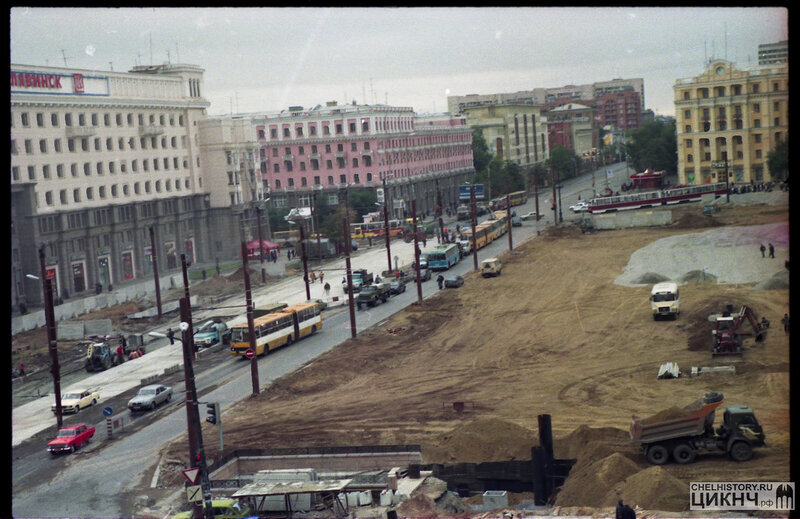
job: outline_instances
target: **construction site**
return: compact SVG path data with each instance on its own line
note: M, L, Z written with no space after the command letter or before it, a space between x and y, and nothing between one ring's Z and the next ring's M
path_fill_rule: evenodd
M472 272L461 289L445 289L338 346L223 412L225 452L248 449L381 445L419 445L422 465L519 461L531 460L532 450L539 446L539 415L551 416L554 457L574 460L568 476L548 499L556 514L609 516L620 498L648 517L687 513L690 481L790 481L789 335L780 322L789 311L789 210L785 196L780 203L730 204L709 216L696 204L673 208L671 225L582 233L579 224L558 225L500 255L503 276L485 279ZM689 462L652 463L630 435L632 416L655 420L678 418L688 412L684 407L712 392L725 395L716 423L727 405L747 406L757 418L767 442L743 462L722 453L700 453ZM507 507L479 514L468 506L482 496L459 496L465 506L444 505L434 497L446 494L441 490L401 503L397 515L409 517L496 517L534 500L533 489L509 492ZM157 486L166 493L182 489L186 438L181 436L163 452ZM673 320L654 320L649 297L653 284L668 279L680 285L680 314ZM738 316L745 307L750 315L737 320L736 354L713 355L718 317ZM212 465L223 456L215 442L208 441L205 452ZM760 244L772 243L776 257L762 256ZM204 437L215 438L216 428L204 423ZM658 377L666 363L672 376Z

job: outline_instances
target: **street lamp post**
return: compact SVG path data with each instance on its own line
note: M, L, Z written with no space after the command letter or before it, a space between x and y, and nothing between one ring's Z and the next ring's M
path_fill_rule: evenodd
M388 210L387 202L388 196L386 185L386 177L382 178L383 192L383 200L384 198L383 207L384 217L385 235L388 267L388 271L392 272L392 267L390 245L389 225Z
M45 265L45 255L44 246L39 248L40 270L40 274L43 286L43 295L44 313L46 324L48 345L48 349L51 360L51 373L53 377L57 425L60 429L63 423L61 400L60 379L60 367L57 349L57 338L53 299L52 280L48 278ZM36 276L30 274L26 276L32 279L37 279Z

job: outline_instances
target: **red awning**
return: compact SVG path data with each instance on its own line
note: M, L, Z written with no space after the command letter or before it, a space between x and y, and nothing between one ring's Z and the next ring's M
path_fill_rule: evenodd
M280 245L274 242L271 242L266 240L262 240L262 244L265 254L268 253L273 249L275 249L280 253ZM259 241L255 240L247 244L248 254L259 254Z

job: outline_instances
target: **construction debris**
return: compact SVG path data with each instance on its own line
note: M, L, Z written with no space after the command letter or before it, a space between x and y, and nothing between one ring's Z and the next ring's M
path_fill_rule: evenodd
M660 379L672 379L677 378L681 375L678 364L673 362L668 362L660 366L657 378Z

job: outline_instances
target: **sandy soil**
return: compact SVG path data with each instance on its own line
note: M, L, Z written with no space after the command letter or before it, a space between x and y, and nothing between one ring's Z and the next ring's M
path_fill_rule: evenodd
M713 218L702 217L698 206L675 209L675 224L665 228L634 229L583 234L575 227L557 228L503 255L503 276L485 279L470 273L463 288L444 291L343 344L225 413L225 449L244 448L263 443L274 446L421 443L425 463L530 459L530 448L537 443L537 414L551 413L557 457L575 457L579 460L555 504L567 506L613 506L619 496L642 509L677 511L686 509L689 481L787 481L789 477L789 372L788 339L778 322L788 309L789 290L786 282L769 291L756 286L756 280L747 284L687 283L681 287L682 315L677 321L653 321L648 305L649 285L627 286L614 283L635 252L661 239L723 226L751 226L788 222L788 207L755 205L728 209ZM725 457L706 456L687 466L650 467L627 436L632 415L649 416L661 410L689 404L709 391L722 391L728 403L751 405L765 428L768 446L747 463L736 463ZM711 358L711 326L708 315L722 310L726 304L747 304L774 323L764 342L756 344L749 338L742 358ZM687 375L692 366L736 364L737 375L656 380L659 365L675 361ZM736 275L737 257L713 265L721 279ZM173 443L174 459L181 459L185 442ZM452 402L465 401L465 412L453 413ZM714 240L700 240L696 247L718 247Z

